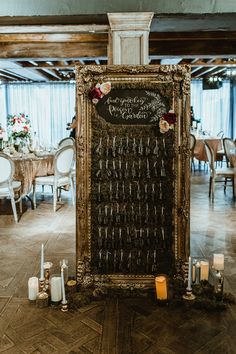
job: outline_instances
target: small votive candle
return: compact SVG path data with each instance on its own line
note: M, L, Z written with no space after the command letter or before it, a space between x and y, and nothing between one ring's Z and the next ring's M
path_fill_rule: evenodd
M213 254L213 268L216 270L220 271L224 270L224 254Z
M157 300L166 300L168 299L167 282L167 277L164 275L158 275L155 279L156 292Z
M29 277L28 284L28 299L31 301L35 301L37 297L37 295L39 291L39 285L38 278L36 277L31 277L30 279Z
M209 274L209 262L207 261L202 261L204 260L200 261L200 280L207 280L208 282Z

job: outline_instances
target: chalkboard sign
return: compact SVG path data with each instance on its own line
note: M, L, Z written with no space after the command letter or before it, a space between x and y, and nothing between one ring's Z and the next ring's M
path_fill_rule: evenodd
M113 124L132 125L143 125L155 123L162 117L162 115L168 111L167 101L162 97L158 91L151 90L135 89L112 89L110 93L105 96L100 100L96 106L97 111L100 116L104 118L108 122Z

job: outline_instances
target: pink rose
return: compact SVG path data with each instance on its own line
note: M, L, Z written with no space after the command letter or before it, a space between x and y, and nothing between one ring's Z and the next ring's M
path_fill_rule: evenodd
M109 82L105 82L101 84L100 87L101 92L105 95L109 93L111 90L111 83Z
M165 120L163 119L162 118L159 122L159 126L160 130L161 133L165 133L169 131L170 127L169 123Z

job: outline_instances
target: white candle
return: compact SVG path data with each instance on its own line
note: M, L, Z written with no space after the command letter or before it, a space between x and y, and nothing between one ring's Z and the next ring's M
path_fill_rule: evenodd
M200 262L196 262L195 271L195 275L196 273L195 278L195 283L198 284L199 284L200 278Z
M62 297L61 284L61 277L59 276L52 276L50 280L50 287L51 301L53 302L57 302L61 301Z
M66 304L67 303L65 294L65 290L64 277L64 270L62 266L61 269L61 281L62 297L62 304Z
M40 270L40 280L44 280L44 244L42 244L41 247L41 255Z
M191 256L189 256L188 271L188 284L187 288L190 289L191 289L192 280L191 277L192 273L191 270L192 266L191 261Z
M195 282L196 280L196 262L197 261L193 262L192 267L192 282Z
M38 278L36 277L31 277L30 279L29 277L28 284L28 299L34 301L32 300L36 300L37 295L39 291L39 287Z
M215 270L224 270L224 254L213 254L213 266Z
M209 262L207 261L200 261L200 280L208 280L209 274Z

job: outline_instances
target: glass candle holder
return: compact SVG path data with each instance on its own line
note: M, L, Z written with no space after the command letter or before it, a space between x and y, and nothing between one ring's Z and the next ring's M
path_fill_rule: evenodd
M209 276L209 261L205 260L201 260L200 263L200 281L207 280L208 282Z
M213 268L217 271L223 271L224 269L224 254L213 254Z

